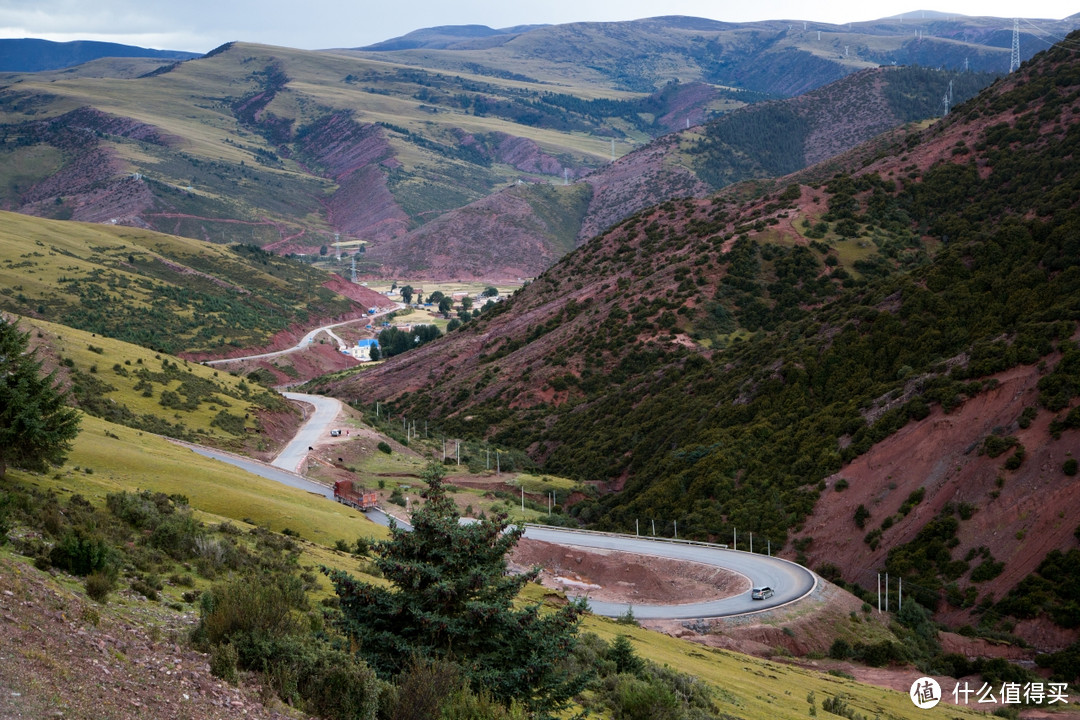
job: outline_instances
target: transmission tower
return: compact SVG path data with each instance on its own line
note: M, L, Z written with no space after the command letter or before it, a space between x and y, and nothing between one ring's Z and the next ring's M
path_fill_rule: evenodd
M1014 18L1010 67L1009 73L1016 71L1020 65L1019 23L1019 20Z
M950 107L952 103L953 95L953 82L954 81L950 80L948 88L945 94L943 99L944 107L944 115L948 115Z

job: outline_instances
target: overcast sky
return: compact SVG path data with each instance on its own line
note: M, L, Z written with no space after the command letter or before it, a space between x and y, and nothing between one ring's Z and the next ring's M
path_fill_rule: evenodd
M1078 11L1074 0L1031 0L1021 3L998 0L942 0L941 6L913 6L910 0L883 0L873 3L856 0L759 0L755 2L718 2L714 0L545 0L536 3L513 0L403 0L375 2L368 0L77 0L0 0L0 37L15 38L32 37L60 41L81 39L109 41L155 48L205 52L225 42L239 40L308 49L363 46L395 37L416 29L440 25L478 24L498 28L529 24L627 20L664 15L687 15L732 22L778 19L841 23L878 19L925 8L950 13L1011 18L1018 12L1027 18L1061 19Z

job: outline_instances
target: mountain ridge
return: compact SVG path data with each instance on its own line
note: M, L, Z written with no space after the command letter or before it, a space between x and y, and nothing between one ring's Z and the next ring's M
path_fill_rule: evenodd
M114 57L121 58L145 58L178 61L196 58L202 54L185 51L152 49L117 43L81 40L65 42L58 42L33 38L18 39L0 39L0 72L34 72L64 69L102 58Z

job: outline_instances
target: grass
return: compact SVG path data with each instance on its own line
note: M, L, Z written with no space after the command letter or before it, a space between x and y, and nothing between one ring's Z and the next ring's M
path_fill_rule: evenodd
M593 632L609 641L620 635L628 636L639 655L659 664L669 666L696 676L712 685L717 692L720 712L746 720L766 719L773 720L802 719L808 716L807 694L814 691L818 705L827 698L844 692L850 707L869 718L973 718L986 716L974 709L943 704L931 710L919 710L905 693L874 687L812 670L709 647L596 616L588 616L582 630ZM532 598L543 597L544 591L534 586L527 591ZM818 706L818 717L831 717ZM918 671L912 671L912 680L919 676Z
M317 270L279 258L252 257L219 245L133 228L49 220L0 211L0 309L42 317L120 337L138 337L139 344L193 351L260 344L288 323L313 311L334 315L354 307L351 302L318 287L327 277Z
M253 414L266 407L241 398L243 380L224 371L189 362L135 345L49 322L24 318L19 322L23 331L32 331L32 337L59 358L70 360L74 370L93 375L115 388L103 395L109 401L126 406L136 414L156 415L172 423L181 423L190 431L229 440L237 439L210 424L221 409L234 415L249 416L244 427L251 432L258 428ZM166 408L159 403L162 390L178 391L183 380L177 379L162 385L155 383L152 397L147 397L135 387L140 381L136 374L142 368L154 373L161 373L163 362L175 363L184 374L211 382L224 391L205 397L194 410ZM253 383L244 383L252 397L263 388Z
M200 456L188 449L157 436L123 427L84 415L80 434L65 466L52 476L38 478L34 483L44 488L63 489L102 501L108 492L147 490L186 495L192 506L212 516L259 525L279 532L287 527L307 540L331 548L337 539L352 540L359 536L374 538L386 537L385 529L365 519L361 513L317 495L294 489L251 474L227 464Z

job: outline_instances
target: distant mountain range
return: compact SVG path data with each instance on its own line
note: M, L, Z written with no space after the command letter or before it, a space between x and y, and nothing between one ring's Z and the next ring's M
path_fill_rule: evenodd
M198 53L168 50L158 50L108 42L86 41L56 42L39 39L0 39L0 72L34 72L63 69L106 57L127 58L147 58L179 61L199 57Z

